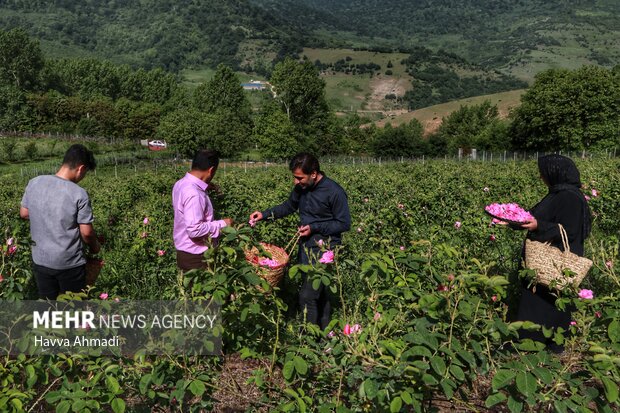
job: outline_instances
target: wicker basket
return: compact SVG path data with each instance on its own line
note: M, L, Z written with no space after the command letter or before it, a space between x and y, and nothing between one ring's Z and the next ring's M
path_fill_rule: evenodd
M246 260L257 268L257 274L267 281L272 287L277 286L281 280L283 276L285 268L289 260L289 254L283 249L277 246L264 243L261 244L265 251L271 254L273 260L277 261L280 265L273 267L267 267L259 265L259 261L261 257L259 250L255 247L245 252Z
M104 264L103 260L96 258L87 258L86 267L86 286L90 286L94 285L99 275Z
M525 261L526 267L535 270L537 274L537 283L561 290L568 285L572 285L578 287L593 264L589 258L582 257L570 252L567 235L562 225L558 223L563 242L564 252L548 243L543 243L526 239L525 248ZM563 270L568 270L575 275L570 276L566 276Z

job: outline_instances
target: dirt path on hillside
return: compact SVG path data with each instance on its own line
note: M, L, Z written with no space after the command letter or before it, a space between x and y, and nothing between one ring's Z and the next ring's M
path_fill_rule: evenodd
M370 87L372 91L368 101L367 109L370 110L383 111L385 108L385 96L391 94L398 96L403 96L410 87L410 82L402 78L387 77L387 78L377 74L370 82Z

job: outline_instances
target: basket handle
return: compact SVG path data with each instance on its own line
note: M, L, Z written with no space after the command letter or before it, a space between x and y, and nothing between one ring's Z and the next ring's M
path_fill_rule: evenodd
M300 237L300 235L297 231L295 234L287 244L285 248L284 249L289 257L290 257L291 254L296 244ZM289 248L290 246L290 250Z
M568 241L568 237L566 232L564 228L561 224L558 223L559 228L561 237L564 249L564 252L570 252L570 247Z

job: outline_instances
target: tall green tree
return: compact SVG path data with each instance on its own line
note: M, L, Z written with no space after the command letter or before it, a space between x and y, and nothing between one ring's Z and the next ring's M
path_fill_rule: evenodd
M423 126L417 119L413 119L407 124L400 125L397 127L393 127L388 123L382 130L377 132L371 145L373 152L376 156L395 158L403 156L407 157L422 156L428 152L428 147L427 143L423 138Z
M43 56L38 41L30 39L27 33L22 29L14 29L7 31L0 30L0 83L12 84L18 88L26 90L33 90L38 85L38 75L44 64Z
M522 97L520 106L516 109L510 132L514 146L520 149L549 151L560 150L576 150L587 149L598 150L615 147L620 144L620 77L612 71L600 67L585 66L575 71L553 69L543 72L537 75L534 83Z
M274 105L268 105L261 115L256 119L253 137L257 145L259 151L264 158L273 160L280 159L289 159L301 150L300 139L298 136L299 132L294 126L288 117Z
M319 73L315 66L308 61L299 62L287 57L286 59L275 66L271 77L271 81L276 93L275 97L290 120L297 125L302 125L311 123L317 119L325 117L329 110L325 97L325 82L320 78Z
M486 101L478 105L464 105L443 119L441 125L429 140L432 144L434 153L442 145L448 153L456 153L458 148L469 149L475 148L481 150L506 149L510 144L504 123L499 117L498 107Z

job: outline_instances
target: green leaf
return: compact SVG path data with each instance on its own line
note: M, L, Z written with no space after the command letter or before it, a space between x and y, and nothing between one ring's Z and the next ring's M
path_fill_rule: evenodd
M516 378L516 382L517 388L521 393L527 397L533 396L537 389L537 384L536 379L531 373L522 371L517 373Z
M542 367L538 367L533 370L534 375L545 385L550 385L553 381L553 374L546 368Z
M568 413L568 410L566 402L563 400L557 400L554 402L554 406L557 412L558 413Z
M305 360L298 356L293 357L293 364L294 362L295 369L300 375L304 375L306 374L308 370L308 366Z
M142 376L139 383L139 390L141 394L145 394L147 391L148 387L151 382L152 375L151 374L147 374L143 376Z
M71 407L71 405L69 401L67 400L62 400L56 407L56 413L68 413Z
M111 376L107 376L106 379L106 384L109 391L115 394L123 393L118 382L117 379Z
M413 399L410 393L406 391L402 391L400 396L405 403L409 405L413 404Z
M501 393L490 394L492 395L488 396L485 402L485 407L490 408L506 400L506 396L505 394L500 392Z
M188 387L191 392L196 396L202 396L204 393L206 389L204 382L200 380L193 380Z
M472 354L467 352L463 350L461 350L457 352L458 355L472 367L475 367L476 365L475 358Z
M284 377L286 380L290 380L292 377L295 367L293 361L289 361L284 364L282 372Z
M402 401L401 397L395 397L390 404L390 412L393 413L399 413L402 407Z
M439 384L439 383L435 377L429 374L424 374L422 377L422 379L425 384L433 386Z
M608 329L608 335L610 339L613 343L620 343L620 321L616 320L614 320L609 324Z
M619 396L619 391L618 384L612 380L607 377L601 377L601 381L602 381L604 385L605 395L607 399L611 404L617 401Z
M465 374L462 369L458 366L454 364L452 364L449 369L453 377L454 377L459 381L464 381L465 379Z
M414 346L408 351L410 354L425 357L432 357L432 355L431 351L427 348L423 346Z
M492 386L493 390L497 391L497 390L505 387L511 383L515 376L515 372L508 370L499 370L494 376L492 380Z
M447 398L448 399L452 399L454 392L456 388L456 383L450 379L444 379L440 382L440 386L441 386L443 391Z
M507 405L511 413L518 413L522 411L523 409L523 402L520 401L516 399L509 395Z
M82 399L76 399L72 404L71 409L72 411L77 413L83 411L86 406L86 401Z
M374 380L370 379L366 379L363 383L363 388L366 395L369 399L373 399L376 397L378 389L377 385Z
M438 357L440 356L435 356L431 358L430 362L431 366L436 373L440 376L444 375L446 371L446 365L443 359L444 358Z
M125 401L119 398L115 398L111 401L110 405L114 413L124 413L126 408L126 404Z

